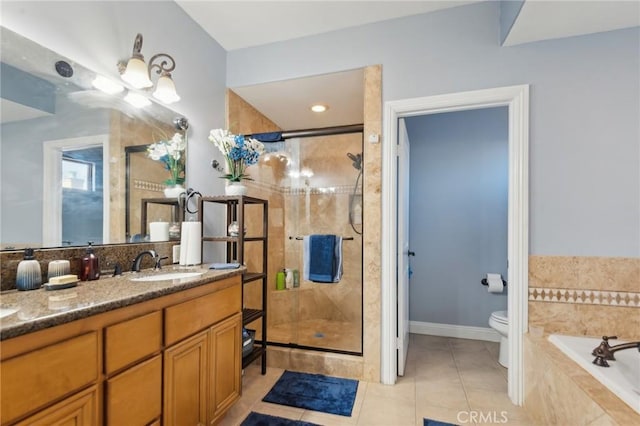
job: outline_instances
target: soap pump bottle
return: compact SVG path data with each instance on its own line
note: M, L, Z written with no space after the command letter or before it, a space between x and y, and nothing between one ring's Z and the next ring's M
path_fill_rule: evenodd
M39 262L35 260L33 248L27 248L25 251L23 260L19 262L16 274L16 288L21 291L39 289L42 283L42 276Z
M99 261L95 254L92 246L93 242L89 242L89 246L87 247L85 256L82 259L81 263L80 280L84 281L95 280L99 279L100 274Z

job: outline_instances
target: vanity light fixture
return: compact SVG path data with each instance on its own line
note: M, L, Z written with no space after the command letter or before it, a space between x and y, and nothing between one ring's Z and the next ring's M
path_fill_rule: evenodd
M97 75L95 79L92 82L93 87L100 90L105 93L110 94L114 94L122 92L124 89L123 85L117 83L112 80L102 76L103 75Z
M310 107L311 111L318 113L321 113L326 111L327 109L328 111L328 106L321 104L315 104Z
M143 41L142 34L137 34L135 39L131 58L126 63L122 61L118 63L118 67L123 80L138 90L152 87L153 83L150 78L153 70L159 76L153 96L165 104L169 104L180 100L175 87L171 74L176 65L174 60L169 54L161 53L152 56L147 67L141 52Z

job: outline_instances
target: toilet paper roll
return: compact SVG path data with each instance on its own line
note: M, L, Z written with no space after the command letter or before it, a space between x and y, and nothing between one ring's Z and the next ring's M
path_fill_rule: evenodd
M201 222L183 222L181 230L180 257L180 265L184 266L189 265L197 265L201 264Z
M504 286L502 280L501 274L489 273L487 274L488 290L489 293L502 293L504 290Z
M150 241L152 242L169 241L169 222L152 222L149 224L150 234Z

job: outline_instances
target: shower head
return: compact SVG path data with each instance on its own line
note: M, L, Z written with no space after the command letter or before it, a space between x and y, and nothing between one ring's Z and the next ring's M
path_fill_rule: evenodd
M361 170L362 164L362 155L363 154L359 153L355 155L351 153L347 153L347 157L353 161L353 167L357 170Z

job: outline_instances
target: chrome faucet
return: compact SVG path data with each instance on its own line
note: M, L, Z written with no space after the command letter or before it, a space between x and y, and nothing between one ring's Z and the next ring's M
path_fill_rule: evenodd
M617 336L603 336L602 338L603 340L597 348L592 351L592 355L596 357L593 362L593 364L603 367L609 367L609 363L607 361L615 360L614 353L620 350L636 348L640 351L640 341L636 342L631 342L614 346L610 346L608 341L610 340L617 339Z
M161 260L158 255L154 250L148 250L140 252L133 261L131 271L136 272L140 272L140 266L142 258L146 255L150 255L155 263L154 269L159 269L161 265L159 265Z

